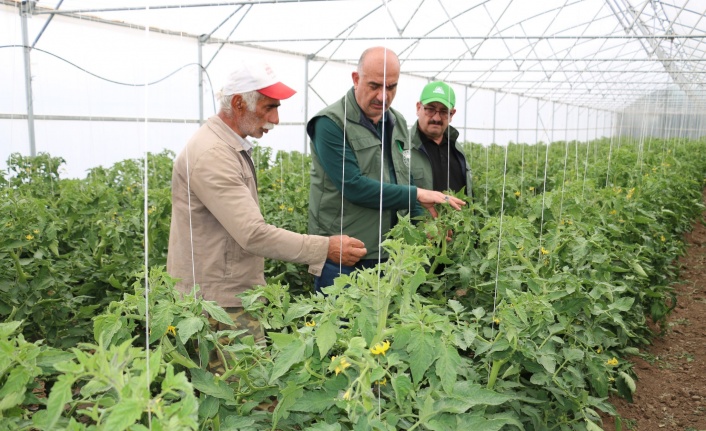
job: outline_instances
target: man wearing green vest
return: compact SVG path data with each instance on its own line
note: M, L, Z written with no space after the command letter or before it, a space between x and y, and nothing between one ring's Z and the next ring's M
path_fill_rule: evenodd
M411 170L414 181L419 187L427 188L439 191L452 191L456 193L464 190L467 196L471 194L471 171L461 146L457 141L459 132L449 124L455 112L455 94L453 89L444 82L436 81L430 83L425 86L416 105L418 119L413 126L410 132L412 136L411 145Z
M400 70L400 63L395 53L385 47L376 47L365 50L360 58L357 69L352 73L353 87L344 97L316 114L307 124L307 132L311 140L312 162L308 233L319 235L344 234L360 239L365 245L367 253L355 266L347 266L327 260L320 276L316 277L315 286L317 290L332 284L334 278L340 274L347 274L358 268L372 267L387 257L379 246L380 239L397 223L397 212L401 210L411 211L412 216L421 214L424 208L436 217L435 204L448 203L457 210L465 203L461 200L436 191L416 187L412 184L403 149L408 141L407 125L402 115L389 107L396 93Z

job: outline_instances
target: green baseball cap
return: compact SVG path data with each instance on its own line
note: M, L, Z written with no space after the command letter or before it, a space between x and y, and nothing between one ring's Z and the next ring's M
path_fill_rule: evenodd
M439 81L435 81L426 85L423 90L420 97L420 102L424 105L434 102L440 102L448 108L452 110L455 105L455 94L453 89L446 83Z

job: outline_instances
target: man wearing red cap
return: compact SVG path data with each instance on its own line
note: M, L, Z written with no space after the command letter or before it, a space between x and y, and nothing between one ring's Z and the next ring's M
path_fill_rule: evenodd
M278 109L281 100L291 97L296 92L279 81L267 63L241 63L230 76L219 94L220 110L195 133L174 162L172 181L172 214L167 264L168 273L180 279L176 287L182 293L193 293L195 284L200 286L200 293L205 299L215 301L229 313L237 323L261 341L265 335L258 323L243 313L241 300L235 296L254 286L264 284L264 257L307 264L311 273L319 275L326 259L349 265L355 264L366 252L362 242L346 235L330 237L298 234L267 224L261 214L258 201L256 172L251 157L252 145L246 137L260 138L279 122Z

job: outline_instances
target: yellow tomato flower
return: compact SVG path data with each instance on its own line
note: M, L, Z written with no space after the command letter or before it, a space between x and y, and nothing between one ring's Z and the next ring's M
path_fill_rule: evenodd
M38 234L41 232L37 229L34 229L33 232L34 234Z
M376 381L376 383L380 386L385 386L387 382L386 378L382 378L384 379L380 381Z
M375 355L380 355L381 353L384 357L386 353L390 346L390 342L386 340L383 342L379 342L369 350Z
M521 192L519 191L515 191L515 193L514 193L516 197L520 197L521 196Z
M293 212L293 207L290 207L286 210L288 210L288 212Z
M541 251L540 249L542 255L548 255L550 252L546 249L543 247L541 247Z
M602 348L600 347L598 347L596 351L599 355L602 351Z
M610 214L613 215L617 214L617 210L614 209L610 211Z
M530 188L529 186L529 191L534 191L535 189L532 185Z
M176 336L176 328L175 326L169 325L165 334L171 333L174 336Z
M665 235L661 235L660 238L661 242L665 242L666 240L667 239L663 236Z
M341 360L340 358L339 365L335 367L334 371L336 375L343 371L351 365L344 356ZM332 362L338 357L336 356L332 356Z
M499 324L501 322L499 318L497 317L493 317L493 321L495 324Z
M305 324L305 326L309 327L313 327L316 326L316 322L314 321L306 321Z
M33 240L34 238L34 236L30 234L29 234L24 237L28 240Z
M350 400L351 398L351 391L349 388L344 394L342 398L345 400Z
M283 204L281 204L279 207L280 210L283 210L287 207Z
M607 361L606 362L607 365L612 366L617 366L619 362L618 362L617 358L613 357L613 358Z
M148 215L149 215L153 214L156 210L156 207L155 206L151 206L148 210Z

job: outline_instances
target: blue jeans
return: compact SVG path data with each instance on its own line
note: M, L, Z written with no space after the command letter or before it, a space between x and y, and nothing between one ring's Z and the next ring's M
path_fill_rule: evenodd
M377 265L379 259L362 259L352 266L339 265L328 259L327 259L322 270L321 276L316 276L314 282L315 291L320 293L322 288L333 285L335 278L342 274L348 275L357 269L371 268ZM381 262L383 262L387 259L382 259Z

